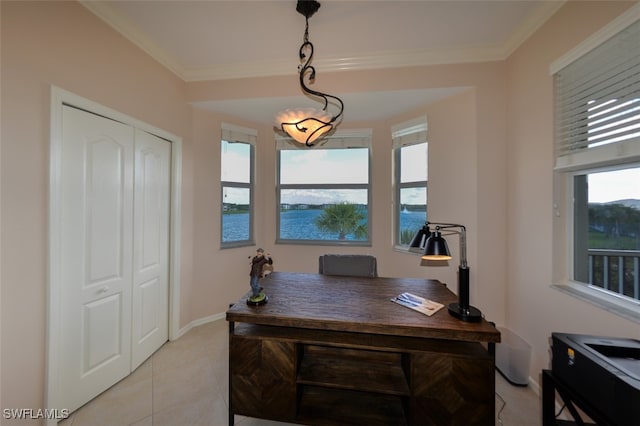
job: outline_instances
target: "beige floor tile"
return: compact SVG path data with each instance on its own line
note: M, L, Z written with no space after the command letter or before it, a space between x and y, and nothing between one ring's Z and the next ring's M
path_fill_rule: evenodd
M141 420L130 425L131 426L153 426L153 416L148 416Z
M515 386L510 384L498 373L496 373L496 392L499 396L496 397L496 416L500 415L500 419L503 426L540 426L542 423L542 417L541 400L529 387ZM503 406L500 398L504 399L504 408ZM496 425L500 424L497 419Z
M193 360L190 364L184 365L179 368L174 368L161 372L155 373L153 377L153 409L154 413L176 406L182 405L188 402L194 402L219 396L220 392L215 378L210 360L206 357L201 357Z
M220 395L216 393L210 393L199 398L186 400L183 403L154 412L153 419L153 426L171 426L182 425L205 426L216 426L228 424L228 410Z
M113 426L129 425L141 420L152 414L152 378L141 376L134 373L98 396L89 403L82 407L73 414L71 426Z

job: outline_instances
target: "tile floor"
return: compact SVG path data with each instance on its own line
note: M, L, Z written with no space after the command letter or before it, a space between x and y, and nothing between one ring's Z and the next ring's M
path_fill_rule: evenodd
M167 343L130 375L76 411L67 419L58 424L62 426L99 426L103 425L124 426L223 426L228 424L227 404L228 400L228 329L226 320L219 320L193 328L178 340ZM496 391L506 403L500 414L501 423L496 419L496 425L511 426L541 426L540 400L530 387L517 387L509 384L496 372ZM281 426L285 423L236 416L236 426ZM496 414L503 405L500 398L496 396Z

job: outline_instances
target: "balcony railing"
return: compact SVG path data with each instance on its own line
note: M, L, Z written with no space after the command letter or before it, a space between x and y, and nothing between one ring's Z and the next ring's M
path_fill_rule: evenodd
M588 265L589 283L595 286L632 298L636 300L640 300L640 251L630 250L611 250L589 249L589 260Z

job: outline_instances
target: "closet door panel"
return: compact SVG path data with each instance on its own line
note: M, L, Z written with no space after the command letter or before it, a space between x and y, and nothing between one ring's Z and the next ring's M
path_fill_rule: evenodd
M168 307L169 248L171 144L163 139L136 129L135 140L135 197L134 220L134 252L132 348L132 369L139 365L168 340Z
M64 105L63 110L63 140L61 178L61 279L60 315L61 319L60 370L60 394L63 399L61 406L74 410L130 373L131 357L132 234L134 131L130 126Z

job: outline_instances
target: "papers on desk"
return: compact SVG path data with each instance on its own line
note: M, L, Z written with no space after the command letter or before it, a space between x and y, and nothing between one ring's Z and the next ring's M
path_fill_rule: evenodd
M445 305L405 292L391 299L391 301L419 312L425 315L430 316L437 312L439 310Z

